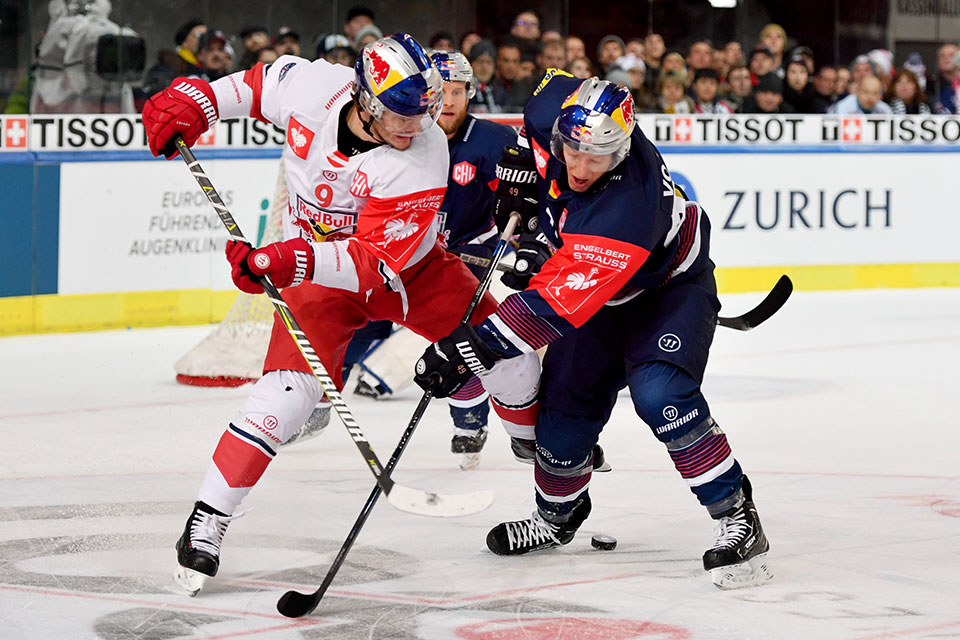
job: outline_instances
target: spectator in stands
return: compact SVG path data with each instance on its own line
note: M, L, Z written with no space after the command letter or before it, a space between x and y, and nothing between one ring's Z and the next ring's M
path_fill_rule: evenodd
M874 68L869 59L866 55L857 55L850 67L851 75L849 93L856 93L860 82L864 77L871 76L875 76Z
M710 68L716 71L721 83L724 82L730 66L726 62L726 58L722 49L714 49L712 52L712 59Z
M239 69L248 69L253 67L258 60L259 51L264 48L270 46L270 38L269 33L265 27L257 25L250 25L243 28L240 32L240 37L244 46L244 50L239 62Z
M371 23L364 26L357 30L355 39L353 43L354 50L361 51L364 46L383 37L383 33L376 25Z
M266 65L271 64L276 61L279 56L276 50L272 47L265 47L258 52L258 57L257 61Z
M566 40L566 55L568 60L572 61L578 58L586 57L584 41L580 37L573 35L569 35Z
M943 86L940 93L938 104L938 113L955 114L960 113L960 51L955 51L950 67L949 74L943 78ZM941 71L944 69L941 64Z
M776 73L782 79L785 75L785 69L783 68L784 56L784 51L786 43L786 32L780 25L772 23L767 25L761 30L760 39L760 43L771 53L773 60L773 67L772 72Z
M686 63L682 55L676 51L671 51L663 56L661 64L661 73L680 72L687 76L687 70Z
M843 115L856 114L891 114L891 109L882 99L883 93L881 81L874 75L870 74L863 77L860 81L856 92L839 101L830 108L829 112Z
M933 88L934 82L927 77L926 68L920 53L916 52L912 52L907 57L903 64L903 68L908 70L914 73L918 81L920 89L926 93L929 87Z
M563 36L559 31L550 29L542 31L540 42L545 43L549 41L563 41Z
M775 68L774 55L768 48L762 46L753 49L750 56L748 64L752 75L752 81L755 87L759 83L759 79L769 73L774 72Z
M815 91L814 102L815 113L825 113L837 100L838 68L828 65L824 65L820 69L815 77L813 82Z
M743 51L741 45L738 41L731 41L726 43L723 49L724 57L729 68L738 63L744 63Z
M930 114L931 110L924 92L920 85L917 77L911 70L901 69L894 74L890 87L885 96L885 101L891 108L892 114Z
M510 29L510 34L514 40L518 41L522 48L528 48L534 50L539 41L541 33L540 28L541 21L538 13L532 9L525 9L516 15Z
M816 92L810 81L806 62L802 56L796 55L788 61L786 69L786 80L783 95L784 103L788 104L796 113L818 113L815 104Z
M540 52L537 55L537 65L538 71L536 75L539 77L546 69L552 68L563 69L567 66L566 51L566 46L563 40L550 40L542 43Z
M468 59L473 69L476 86L475 96L471 99L468 109L469 113L501 113L505 102L503 92L494 86L497 51L492 42L488 40L482 40L472 45Z
M952 86L953 68L953 60L960 49L956 44L948 43L941 46L938 50L937 63L937 73L933 87L935 96L940 96L945 88Z
M328 53L334 49L346 47L351 49L351 43L344 35L337 33L322 34L317 37L315 54L317 58L322 58L326 60L331 61L328 57Z
M719 83L719 75L715 70L709 67L696 70L692 86L694 97L694 109L695 113L712 114L731 114L734 110L728 103L717 98Z
M225 68L225 73L228 74L234 70L234 63L236 59L235 51L231 43L229 41L224 44Z
M569 61L567 69L575 78L586 79L592 77L594 74L593 66L590 60L584 56L582 56Z
M610 66L625 53L625 45L622 39L618 36L610 34L605 36L601 39L597 49L597 57L599 64L600 73L605 75L610 70Z
M454 50L454 39L452 34L446 31L438 31L431 36L429 40L429 48L434 50L449 51Z
M531 76L523 77L521 68L522 58L521 46L518 42L510 40L500 45L497 50L496 78L493 82L497 102L507 110L520 110L526 103L536 85L538 79Z
M664 40L659 34L651 33L644 40L644 49L643 58L646 68L645 82L648 93L654 94L658 94L658 82L661 69L661 60L666 50Z
M174 38L176 46L175 50L164 49L158 52L157 63L146 71L143 86L138 93L137 102L141 103L154 94L168 87L176 77L200 76L201 72L196 55L199 50L199 38L207 31L207 26L198 20L194 19L182 25L177 31Z
M658 85L658 98L657 105L660 112L674 114L690 114L695 112L694 104L691 98L686 95L687 83L686 71L662 71Z
M333 47L322 55L323 59L333 64L338 64L353 68L358 53L351 46L342 46L338 45Z
M200 77L210 82L220 78L229 72L225 50L227 42L225 34L221 31L208 29L200 38L199 52L197 57L201 71Z
M358 5L350 8L348 11L343 29L343 35L352 43L356 41L359 31L364 27L375 23L375 15L373 11L365 6Z
M282 26L278 31L274 39L274 48L279 55L288 55L301 56L301 41L299 33L287 26Z
M841 99L849 94L851 81L851 73L848 67L842 66L837 66L837 99Z
M755 89L755 108L749 112L761 114L792 113L793 111L791 107L783 103L783 81L775 72L771 72L761 77ZM745 107L744 112L748 112Z
M644 39L636 37L627 41L625 45L625 53L634 55L636 57L642 60L644 55Z
M474 45L482 40L480 34L474 31L468 31L461 37L459 50L466 56L469 57L471 49Z
M806 46L798 46L791 50L788 57L788 61L798 56L802 58L807 68L808 76L813 76L815 69L815 58L812 49Z
M881 49L875 49L868 52L867 57L875 74L880 79L884 92L888 89L892 80L894 70L893 61L893 54L889 50Z
M705 40L701 40L695 42L690 46L686 60L689 72L695 74L698 70L711 67L713 60L713 48L711 43Z
M608 82L610 82L628 90L630 89L630 79L627 73L616 65L612 65L604 78Z
M735 110L739 111L746 100L752 97L753 91L753 85L749 69L741 61L732 65L727 74L726 81L728 88L726 95L727 102L734 106Z

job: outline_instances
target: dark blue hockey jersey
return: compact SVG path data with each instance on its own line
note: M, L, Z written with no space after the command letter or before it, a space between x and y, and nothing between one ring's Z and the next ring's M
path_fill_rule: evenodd
M628 156L612 171L605 175L585 193L575 193L567 187L565 166L550 154L549 138L564 101L583 82L561 71L549 70L526 106L519 143L530 146L539 173L540 227L556 251L525 291L510 295L477 330L489 347L508 357L538 349L585 322L606 304L621 304L645 291L687 279L708 267L709 221L698 205L686 201L674 185L664 161L654 145L635 126Z
M441 230L449 249L456 250L462 245L478 240L489 244L496 242L492 209L496 181L495 168L504 147L516 142L516 133L514 128L468 115L456 135L448 141L450 152L450 172L447 189L439 211Z

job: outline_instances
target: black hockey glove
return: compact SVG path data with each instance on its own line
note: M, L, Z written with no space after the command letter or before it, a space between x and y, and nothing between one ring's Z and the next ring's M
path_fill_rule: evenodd
M434 396L438 398L449 397L465 385L473 375L487 372L495 365L498 358L479 338L472 327L466 324L461 324L450 335L427 347L420 359L416 362L414 381L425 391L432 390Z
M534 160L530 153L517 147L509 146L504 149L496 168L498 183L494 204L494 219L501 232L505 229L511 213L516 212L520 214L520 220L517 229L518 233L531 232L538 229L537 176Z
M538 273L543 264L553 255L542 233L529 233L520 235L516 255L516 259L512 270L504 274L501 278L501 282L507 286L518 291L526 290L532 277Z

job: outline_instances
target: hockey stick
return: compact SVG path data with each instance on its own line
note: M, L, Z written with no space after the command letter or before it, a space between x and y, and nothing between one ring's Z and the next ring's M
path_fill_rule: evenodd
M377 481L377 488L387 494L390 503L400 510L421 515L445 517L461 516L487 509L493 501L492 490L461 494L447 495L434 493L408 487L395 483L383 467L347 405L279 292L267 276L261 276L258 280L319 383ZM173 143L228 231L232 240L240 242L247 242L236 222L182 137L177 135Z
M734 317L718 317L717 322L721 326L742 331L747 331L766 321L784 305L790 296L793 290L792 280L786 275L782 275L773 288L757 306L744 314Z
M782 275L776 284L762 301L755 307L744 314L734 317L717 317L717 325L724 327L744 331L748 331L767 320L779 310L787 301L793 290L792 280L786 275ZM513 271L511 266L498 263L496 269L507 274ZM465 259L464 262L471 264L470 260Z
M282 615L293 618L301 617L313 611L318 605L341 567L380 495L381 489L378 483L372 491L341 548L318 589L309 595L289 590L278 600L277 609ZM462 319L462 323L468 322L474 310L488 288L495 271L495 267L503 255L519 219L519 214L513 213L500 237L489 265ZM391 474L433 396L432 392L428 390L423 395L386 467L386 474Z

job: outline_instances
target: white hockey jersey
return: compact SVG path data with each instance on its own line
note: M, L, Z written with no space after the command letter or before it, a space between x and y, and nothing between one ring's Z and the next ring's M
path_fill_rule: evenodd
M408 149L402 151L385 144L350 157L337 150L337 136L341 109L352 100L355 71L344 66L284 55L271 65L258 64L249 70L232 74L212 83L221 119L248 115L277 125L287 130L287 143L283 151L289 197L288 214L283 221L284 238L302 237L314 244L316 258L313 283L354 291L366 291L393 280L399 272L423 258L438 240L437 215L446 188L449 160L446 138L439 126L433 126L413 140Z

